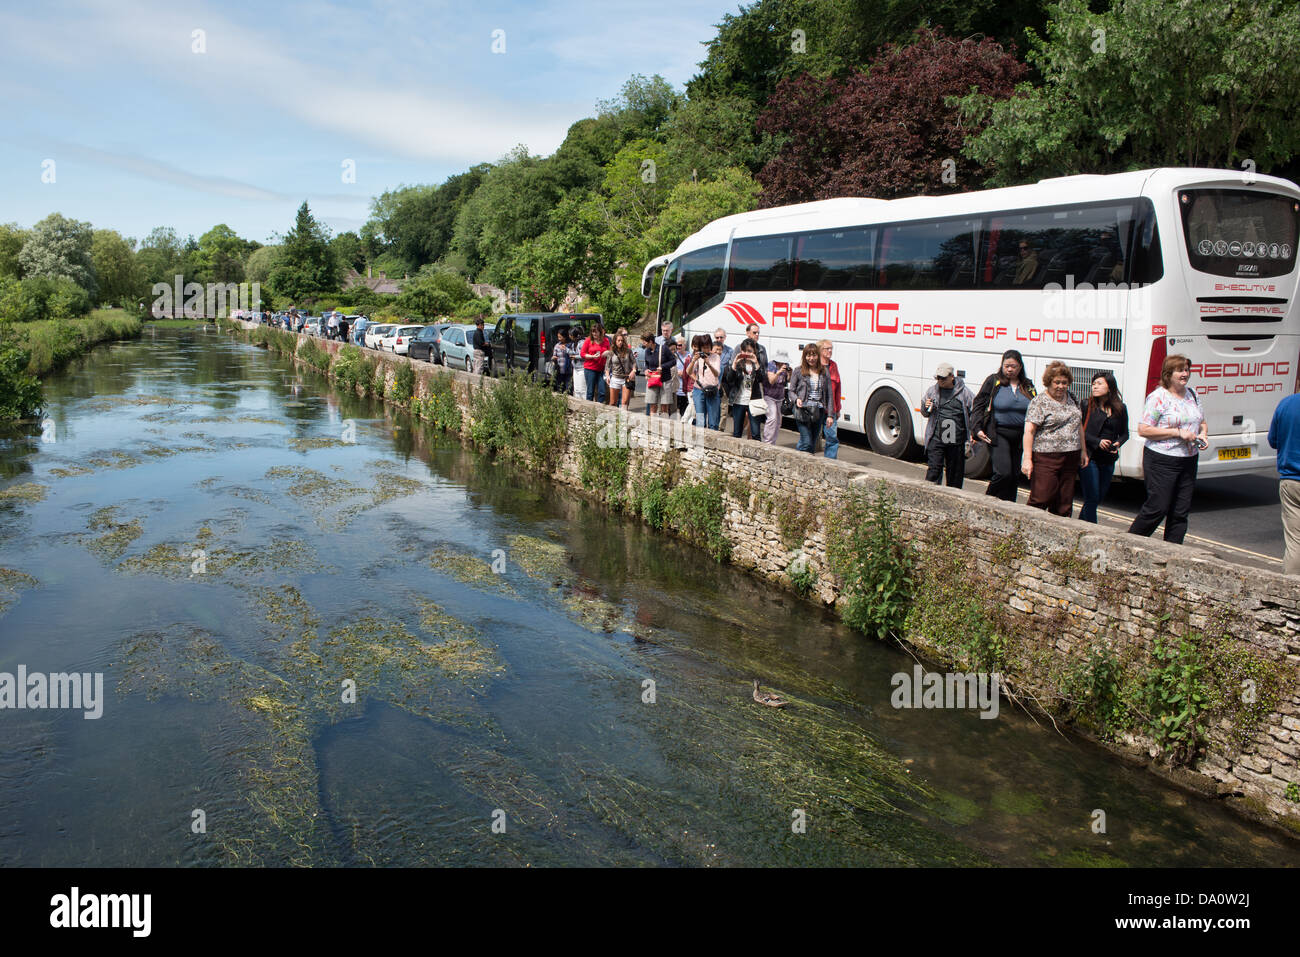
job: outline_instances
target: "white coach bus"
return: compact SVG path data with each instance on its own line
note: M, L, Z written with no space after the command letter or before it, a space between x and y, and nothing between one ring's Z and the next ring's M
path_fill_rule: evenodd
M919 402L939 362L951 361L974 393L1008 348L1020 350L1037 388L1047 363L1062 359L1073 369L1075 396L1085 398L1094 372L1112 371L1129 408L1133 439L1122 447L1116 475L1141 477L1141 443L1135 434L1145 397L1157 386L1166 355L1184 353L1193 362L1191 384L1206 407L1210 444L1199 460L1201 477L1273 470L1275 455L1265 435L1279 399L1300 389L1300 314L1295 303L1300 187L1281 178L1211 169L1160 169L1109 175L1078 175L1004 189L890 200L843 198L755 211L717 219L644 268L642 292L649 297L657 270L664 269L658 316L693 334L757 323L769 355L784 348L796 364L804 342L832 339L845 394L841 429L865 432L873 451L899 457L924 433ZM988 452L979 445L966 470L975 476L987 472Z

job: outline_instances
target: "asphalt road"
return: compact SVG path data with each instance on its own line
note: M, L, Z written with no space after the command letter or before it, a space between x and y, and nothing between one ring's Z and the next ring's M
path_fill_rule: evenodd
M1281 570L1284 542L1281 522L1278 480L1277 476L1251 475L1201 480L1197 483L1186 541L1236 564ZM896 474L924 476L925 466L922 460L893 459L870 452L864 434L841 431L839 456L842 460ZM1100 524L1125 531L1145 500L1144 483L1131 480L1115 480L1099 513ZM778 444L791 449L797 445L798 434L788 420L779 435ZM643 394L636 394L631 403L632 412L644 412ZM988 482L968 479L965 486L985 490ZM1019 501L1024 504L1029 494L1023 478ZM724 418L723 427L730 434L731 421ZM1083 498L1076 496L1076 515ZM1162 535L1158 528L1153 537Z

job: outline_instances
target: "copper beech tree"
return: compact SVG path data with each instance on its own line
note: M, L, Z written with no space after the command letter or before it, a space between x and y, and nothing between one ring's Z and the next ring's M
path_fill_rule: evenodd
M998 99L1009 97L1028 69L1015 55L993 40L955 40L935 30L921 29L909 45L887 44L865 72L821 79L807 74L781 81L758 120L758 131L778 137L783 145L757 175L762 188L761 205L772 206L843 196L892 197L978 188L985 171L961 152L965 139L980 130L966 127L951 102L974 91Z

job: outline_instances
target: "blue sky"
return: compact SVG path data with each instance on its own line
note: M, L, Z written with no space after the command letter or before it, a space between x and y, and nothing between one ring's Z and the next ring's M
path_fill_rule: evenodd
M587 0L548 4L483 2L189 2L182 0L43 0L0 8L0 99L7 115L0 129L0 221L29 226L53 211L140 239L155 226L173 226L183 238L224 222L244 237L264 242L289 228L303 199L334 232L358 228L367 218L370 198L398 184L437 183L477 162L494 161L520 142L539 155L553 152L574 120L593 115L596 100L614 98L629 75L659 73L679 87L692 76L723 14L738 9L734 2ZM345 160L355 162L355 183L342 182ZM494 31L504 31L504 53L493 53ZM41 182L51 159L54 183ZM206 52L195 52L197 29Z

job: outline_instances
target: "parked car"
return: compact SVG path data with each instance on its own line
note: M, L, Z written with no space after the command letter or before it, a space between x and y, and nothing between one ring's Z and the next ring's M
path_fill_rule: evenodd
M390 351L396 354L406 354L408 349L410 339L425 327L419 325L396 325L380 340L380 349Z
M322 319L319 317L309 317L305 319L303 334L320 337L323 336Z
M395 324L390 323L386 324L381 324L369 326L366 331L364 339L364 345L369 348L378 349L381 338L389 333Z
M473 361L472 335L474 331L474 325L453 325L444 331L439 341L439 345L443 366L472 371Z
M518 369L536 377L549 379L552 371L550 357L558 333L562 328L572 336L575 330L579 337L585 336L592 324L603 319L599 314L535 313L501 316L488 338L492 374L499 374L508 369Z
M439 345L439 338L445 330L451 327L452 323L439 323L424 326L417 335L410 340L408 354L413 359L423 359L435 364L440 363L441 355Z

